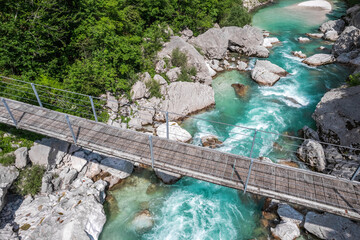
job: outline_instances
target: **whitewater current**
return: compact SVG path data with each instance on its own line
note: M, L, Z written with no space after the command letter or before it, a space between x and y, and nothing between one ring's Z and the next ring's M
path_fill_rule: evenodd
M262 130L281 134L285 133L294 135L305 125L315 128L315 124L311 116L324 93L343 84L350 71L337 63L319 67L309 67L291 54L292 51L301 51L309 56L316 53L321 53L320 46L331 49L331 44L320 39L314 39L309 43L298 43L297 38L311 32L316 32L322 22L340 17L345 11L346 7L344 3L339 1L331 1L334 10L328 14L319 16L311 12L294 10L291 6L302 1L296 0L283 0L259 10L253 16L253 25L266 30L282 42L272 47L270 56L267 60L285 69L290 75L280 79L273 87L261 87L252 80L249 72L230 71L219 74L213 81L216 105L213 109L196 116L205 120L189 119L182 124L194 137L193 143L200 145L201 136L212 134L218 136L223 143L219 150L236 154L249 155L253 131L246 128ZM107 222L101 235L101 240L134 239L245 239L266 237L269 232L260 225L261 210L263 201L235 190L186 177L173 185L163 185L149 170L137 170L131 177L125 180L117 190L111 191L105 206ZM274 149L273 142L280 141L278 135L262 133L256 140L253 156L279 157ZM149 210L153 218L153 226L149 231L138 232L133 223L134 216L144 210ZM239 98L231 87L232 83L240 83L250 87L245 97ZM249 64L250 69L254 65L256 58L251 58ZM229 125L216 124L221 121Z

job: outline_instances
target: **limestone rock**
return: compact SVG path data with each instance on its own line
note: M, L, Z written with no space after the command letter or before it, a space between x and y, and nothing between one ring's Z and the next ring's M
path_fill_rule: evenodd
M172 140L180 142L189 142L192 138L191 134L184 129L179 126L176 122L169 122L169 139ZM159 125L156 130L157 135L162 138L166 138L167 136L167 134L166 123Z
M325 35L322 33L306 33L306 35L312 38L321 38Z
M257 60L254 68L251 73L251 78L255 81L260 85L271 86L275 84L280 78L287 75L287 72L282 68L276 65L271 63L270 61L264 60Z
M202 49L208 59L224 59L229 48L232 47L231 49L240 53L250 56L266 57L269 55L269 51L264 47L262 46L264 39L261 31L258 29L247 25L242 28L238 27L224 27L220 29L216 28L212 28L197 37L190 39L189 43Z
M333 47L332 52L336 57L343 53L347 53L357 49L358 48L360 48L360 29L357 28L353 26L348 26L350 27L346 27L344 31L340 34L340 36L334 44Z
M297 151L297 154L300 159L311 166L316 168L318 172L323 172L325 169L326 165L326 161L324 151L322 145L316 141L310 139L306 139L302 144Z
M167 81L160 75L156 74L154 77L155 82L156 81L161 85L167 84Z
M335 31L339 34L344 30L345 26L345 22L341 19L337 20L331 20L324 23L320 26L319 30L324 33L326 33L328 31Z
M298 40L300 43L304 43L312 41L308 38L304 37L299 37Z
M293 55L298 57L301 58L306 58L306 56L303 52L302 54L302 51L293 51L292 53Z
M118 159L109 157L102 160L101 163L100 167L102 170L107 172L114 176L119 178L122 179L129 177L133 171L133 164L127 161L120 159Z
M34 164L41 165L47 167L51 167L56 165L59 164L67 153L68 149L70 145L69 143L56 139L49 138L45 138L40 141L35 142L33 148L32 146L28 153L30 161Z
M106 93L107 98L106 107L110 109L112 112L116 113L118 112L118 108L119 108L117 99L109 92Z
M278 238L281 240L293 240L298 237L300 236L300 231L296 224L291 222L285 222L278 224L275 228L271 228L272 235L276 238Z
M223 142L219 140L217 136L211 135L208 135L201 137L201 142L203 147L215 148L221 145Z
M303 60L303 63L305 63L311 66L318 66L328 64L335 62L336 59L335 58L332 54L316 54Z
M77 151L79 152L75 152L71 157L71 162L72 166L76 171L80 172L87 163L86 155L84 151Z
M17 210L14 221L20 226L18 233L21 239L70 239L85 240L92 239L97 240L106 221L106 216L102 204L102 200L105 196L105 190L106 182L101 180L94 183L88 179L80 179L76 183L77 188L73 188L65 191L55 192L45 196L36 196L36 198L28 197L23 201Z
M193 36L193 31L187 28L185 29L184 30L180 32L182 38L186 40L187 40Z
M143 73L140 77L140 80L146 85L148 83L152 80L151 75L147 72Z
M195 77L197 81L205 83L211 83L212 78L211 77L207 66L205 60L204 56L203 56L196 50L194 46L190 44L180 37L175 36L170 38L170 42L166 43L164 47L158 54L158 59L171 59L172 53L174 49L178 48L181 52L186 54L187 58L187 65L193 67L198 71ZM176 81L177 77L176 75L172 74L172 78L168 76L169 71L174 71L176 70L170 69L167 74L170 81ZM174 73L180 74L179 70ZM188 41L190 41L194 38L192 38Z
M247 9L248 9L249 12L253 11L254 9L269 3L273 2L273 0L243 0L242 3L243 1L243 6Z
M18 148L18 149L14 151L15 157L15 166L18 168L23 168L27 165L29 161L28 156L28 149L25 147L21 147L23 148Z
M269 48L270 48L274 45L272 44L280 43L279 39L275 37L268 37L264 38L263 46Z
M141 81L137 81L132 87L131 92L131 98L134 100L140 99L145 97L147 95L147 91L146 88L145 83Z
M7 191L10 187L14 181L15 181L19 174L19 173L15 166L5 167L0 164L0 212L4 206L5 202L5 197L7 193Z
M166 74L166 75L170 81L170 82L174 82L177 81L177 80L179 77L181 73L181 69L178 67L174 68L173 68L169 70Z
M338 32L334 30L330 30L332 31L328 31L325 33L323 38L326 40L332 41L336 41L339 37Z
M178 174L169 172L168 171L160 170L155 170L156 177L157 176L163 183L168 184L173 184L177 182L182 176Z
M304 219L304 216L300 213L294 209L290 206L282 203L283 204L279 204L278 207L277 212L283 222L290 222L294 223L298 226L300 226Z
M242 84L236 83L234 84L232 84L231 87L233 87L236 93L239 97L245 97L249 88L248 86Z
M321 140L331 143L346 146L352 146L356 148L360 148L360 125L358 124L360 121L360 112L356 103L360 103L360 86L354 86L356 87L341 88L333 89L326 93L318 104L314 113L312 116L316 123Z
M159 107L159 109L170 112L176 113L177 115L173 114L169 114L169 118L171 121L180 119L189 114L194 113L212 106L215 104L214 92L211 87L203 84L198 83L182 82L174 82L167 86L166 87L166 94L164 95L164 99ZM157 120L165 121L165 117L164 113L158 113L156 117Z
M54 190L52 182L52 177L53 177L51 173L47 172L45 172L42 179L41 192L42 193L52 193Z
M305 126L300 130L302 137L303 135L303 138L315 140L315 141L319 141L320 140L319 137L318 133L314 130L307 126Z
M156 63L155 70L158 73L165 73L167 71L167 67L169 67L165 64L167 63L162 59L160 60Z
M335 215L329 213L319 214L312 212L308 212L306 216L305 221L304 228L309 232L313 234L321 239L334 239L332 240L357 239L360 235L360 229L358 225L346 218Z
M238 61L237 64L237 69L240 71L245 71L247 67L247 63L242 61Z

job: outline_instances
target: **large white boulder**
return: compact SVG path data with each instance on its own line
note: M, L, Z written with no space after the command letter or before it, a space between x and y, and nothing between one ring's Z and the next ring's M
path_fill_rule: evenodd
M66 155L70 145L69 143L57 139L49 138L45 138L40 141L35 142L33 148L32 146L28 153L30 161L34 164L41 165L46 167L50 166L54 166L60 163Z
M131 98L134 100L140 99L145 97L148 96L147 90L144 82L140 81L137 81L132 87L130 94L131 94Z
M169 139L172 140L182 142L189 142L192 138L191 134L184 129L179 126L176 122L169 122ZM156 132L159 137L166 138L167 136L167 132L166 123L159 125L156 130Z
M316 54L314 55L309 57L304 60L303 59L303 63L305 63L311 66L318 66L332 63L336 61L335 57L331 54Z
M264 60L257 60L254 68L251 73L251 78L255 81L260 85L271 86L275 84L280 78L287 75L287 72L282 68L276 65L271 63L270 61Z
M300 231L296 224L292 222L283 222L279 224L274 228L271 228L272 235L276 238L280 239L281 240L293 240L300 236Z

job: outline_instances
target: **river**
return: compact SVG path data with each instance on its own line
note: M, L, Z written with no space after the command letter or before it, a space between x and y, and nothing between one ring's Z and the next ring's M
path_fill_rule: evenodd
M343 66L335 64L318 67L310 67L302 63L300 59L292 56L291 51L301 50L304 54L310 55L321 52L320 46L331 48L330 44L319 39L314 39L309 43L299 43L296 38L315 31L323 21L340 17L346 10L345 3L338 1L332 1L334 10L328 15L316 15L311 12L301 11L288 7L302 1L296 0L282 0L259 10L253 15L253 25L271 32L271 36L278 37L281 42L273 47L268 60L282 67L290 74L271 87L259 87L250 77L249 72L228 71L218 75L213 82L216 105L215 109L196 115L206 120L187 119L182 126L190 132L194 138L194 144L199 144L201 136L212 134L218 136L225 144L218 150L239 154L248 154L249 149L248 140L249 130L234 127L229 125L238 125L273 132L294 134L305 125L316 127L311 115L325 92L342 84L349 73L348 69ZM123 181L118 189L110 192L111 196L105 204L105 208L108 219L100 238L104 240L157 239L239 239L266 238L268 231L261 227L260 220L263 201L254 199L251 195L244 196L241 192L190 178L185 177L175 184L170 186L162 184L149 170L137 170L131 177ZM144 210L149 210L154 219L154 226L147 232L137 232L132 221L135 215ZM264 137L255 147L254 155L274 157L273 144L266 144L270 141ZM231 84L239 83L249 86L248 94L242 98L237 97ZM222 122L230 124L224 127L213 122ZM272 134L270 142L276 141L277 136ZM250 58L250 67L256 59Z

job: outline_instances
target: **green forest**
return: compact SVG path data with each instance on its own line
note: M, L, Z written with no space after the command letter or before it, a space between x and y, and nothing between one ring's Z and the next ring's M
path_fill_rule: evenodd
M251 22L251 15L243 8L241 0L156 0L44 0L5 0L0 2L0 69L1 75L12 77L36 83L96 96L109 91L115 94L128 93L136 79L136 73L147 71L154 75L154 64L156 52L160 50L163 42L169 39L169 27L176 33L186 28L190 29L197 35L212 27L216 23L225 26L233 25L242 26Z

